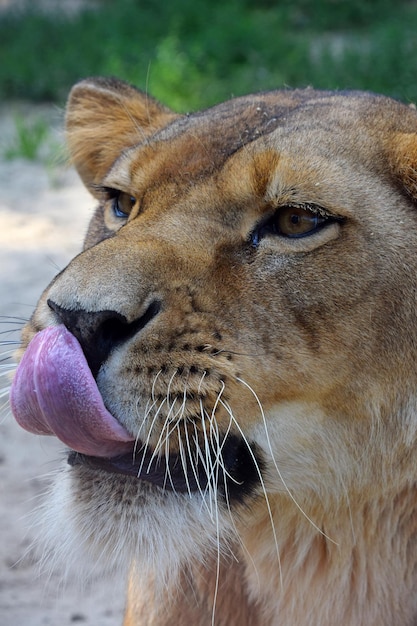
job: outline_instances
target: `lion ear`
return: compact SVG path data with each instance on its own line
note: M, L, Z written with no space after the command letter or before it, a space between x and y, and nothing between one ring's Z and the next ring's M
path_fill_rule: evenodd
M76 84L70 92L66 112L66 132L70 158L86 186L94 193L94 186L100 183L113 163L124 150L139 143L174 119L178 116L149 96L123 81L105 78L90 78Z
M390 146L391 162L391 166L396 179L412 199L417 202L417 133L397 133L394 137Z

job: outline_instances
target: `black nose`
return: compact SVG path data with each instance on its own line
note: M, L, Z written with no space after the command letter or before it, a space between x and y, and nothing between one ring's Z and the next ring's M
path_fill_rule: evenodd
M107 310L95 312L90 312L82 310L67 310L51 300L47 300L48 305L66 327L78 340L82 348L92 373L96 377L101 366L114 348L132 337L146 326L161 310L161 303L156 300L152 301L142 316L131 322L118 312Z

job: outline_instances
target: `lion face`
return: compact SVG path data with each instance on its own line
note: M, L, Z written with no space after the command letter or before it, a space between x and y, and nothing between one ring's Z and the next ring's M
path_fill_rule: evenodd
M80 83L72 90L67 111L68 142L74 163L99 204L89 226L84 249L48 286L24 332L22 358L10 396L17 421L32 432L56 434L70 450L67 464L57 482L49 525L52 535L68 528L68 540L62 542L110 563L136 558L144 570L159 568L160 576L212 550L222 550L250 532L252 520L267 517L274 532L288 507L313 508L342 499L347 489L361 492L374 489L375 470L381 472L385 483L396 485L411 475L416 424L410 409L417 378L416 339L417 239L414 178L416 111L386 98L359 93L341 94L309 90L276 92L239 98L200 113L180 117L124 83L99 79Z

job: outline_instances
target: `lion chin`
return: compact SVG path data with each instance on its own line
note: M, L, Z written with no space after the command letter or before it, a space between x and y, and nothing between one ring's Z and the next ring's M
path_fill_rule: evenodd
M24 330L9 401L18 423L31 433L56 436L67 452L38 525L46 569L59 560L83 575L129 576L124 626L334 626L411 626L417 622L417 305L417 112L414 108L371 93L282 90L240 97L195 114L179 115L133 87L115 79L91 78L75 85L68 99L66 118L67 140L72 162L97 203L80 253L47 286Z
M163 594L168 587L177 587L180 571L186 564L202 562L207 554L220 549L225 551L232 534L231 523L215 521L214 515L220 516L215 502L204 502L200 496L192 498L188 495L172 493L168 494L149 485L128 477L124 478L109 476L105 481L99 476L92 482L88 471L80 467L75 474L68 466L62 473L54 485L41 513L37 512L37 523L43 551L42 569L48 570L56 563L65 563L69 573L75 572L85 580L98 575L119 575L124 577L135 560L137 564L136 575L143 585L155 577L156 594Z

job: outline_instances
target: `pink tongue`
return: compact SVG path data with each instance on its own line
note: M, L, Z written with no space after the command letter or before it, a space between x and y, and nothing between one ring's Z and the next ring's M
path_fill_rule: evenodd
M107 411L78 341L64 326L49 327L35 335L28 347L19 365L11 388L10 399L12 410L17 421L24 429L36 434L54 434L71 449L91 456L114 457L132 450L132 443L134 439L111 414Z

